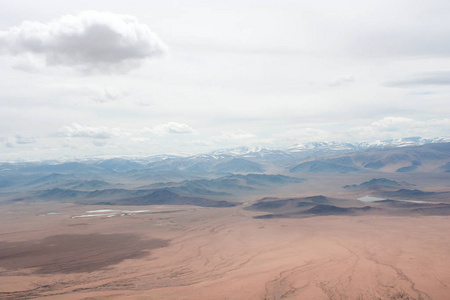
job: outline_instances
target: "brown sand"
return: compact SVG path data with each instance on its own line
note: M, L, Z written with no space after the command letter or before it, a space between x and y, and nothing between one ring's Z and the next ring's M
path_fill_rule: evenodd
M257 212L244 211L241 207L210 209L186 207L148 207L152 212L127 216L78 218L70 218L93 208L73 205L59 206L33 205L3 206L0 215L0 299L272 299L450 299L450 218L445 216L434 217L334 216L297 219L252 219ZM57 215L38 216L44 211L60 211Z

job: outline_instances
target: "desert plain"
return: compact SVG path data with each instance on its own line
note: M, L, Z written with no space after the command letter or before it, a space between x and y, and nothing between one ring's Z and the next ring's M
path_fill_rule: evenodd
M450 292L450 217L445 213L441 215L403 215L372 213L345 215L309 215L290 217L260 218L265 212L247 209L260 198L248 199L240 205L229 207L201 207L189 205L116 206L86 205L53 202L22 202L3 204L0 211L0 299L430 299L448 299ZM316 193L323 182L323 192L331 194L333 181L337 187L349 179L310 178L308 190L291 190L292 194ZM341 189L338 197L356 197L352 192ZM446 177L442 177L437 184L445 187Z

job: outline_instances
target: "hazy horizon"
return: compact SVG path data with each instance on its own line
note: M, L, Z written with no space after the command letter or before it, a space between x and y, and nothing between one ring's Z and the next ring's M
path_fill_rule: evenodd
M450 137L450 26L448 1L359 1L226 1L185 1L178 3L155 1L80 1L68 3L52 0L35 2L6 0L0 4L0 34L1 88L0 161L35 160L67 157L134 156L168 153L206 153L218 149L242 146L275 148L314 141L363 142L419 136L427 138Z

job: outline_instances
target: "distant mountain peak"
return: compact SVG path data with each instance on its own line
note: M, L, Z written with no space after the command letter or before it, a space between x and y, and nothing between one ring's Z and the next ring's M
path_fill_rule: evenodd
M267 151L271 151L261 146L252 147L242 146L240 147L230 148L220 149L210 152L209 154L213 156L222 155L243 155L253 153L258 153Z
M346 151L362 150L366 149L381 148L379 149L411 146L416 146L434 143L445 143L450 142L450 138L440 137L433 138L413 137L406 137L397 139L379 140L371 142L356 142L356 143L332 141L319 141L304 143L300 143L292 145L286 148L286 151L292 153L311 152L323 152Z
M434 138L412 137L407 137L405 138L393 139L378 141L373 142L369 144L369 148L378 148L395 147L416 146L433 143L443 143L450 142L450 138L438 137Z
M355 144L343 142L337 142L333 141L331 142L323 141L319 142L311 142L304 144L296 144L289 147L287 149L288 152L298 152L316 150L328 150L332 151L353 150L357 150L362 147L360 143Z

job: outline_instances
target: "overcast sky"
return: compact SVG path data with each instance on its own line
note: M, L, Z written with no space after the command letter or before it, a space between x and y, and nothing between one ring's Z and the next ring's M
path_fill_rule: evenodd
M174 1L55 1L1 0L0 5L0 161L72 158L106 155L149 155L161 153L205 153L216 149L240 146L261 146L276 148L318 140L356 142L415 136L432 137L450 137L450 1L417 0L293 1L282 0Z

